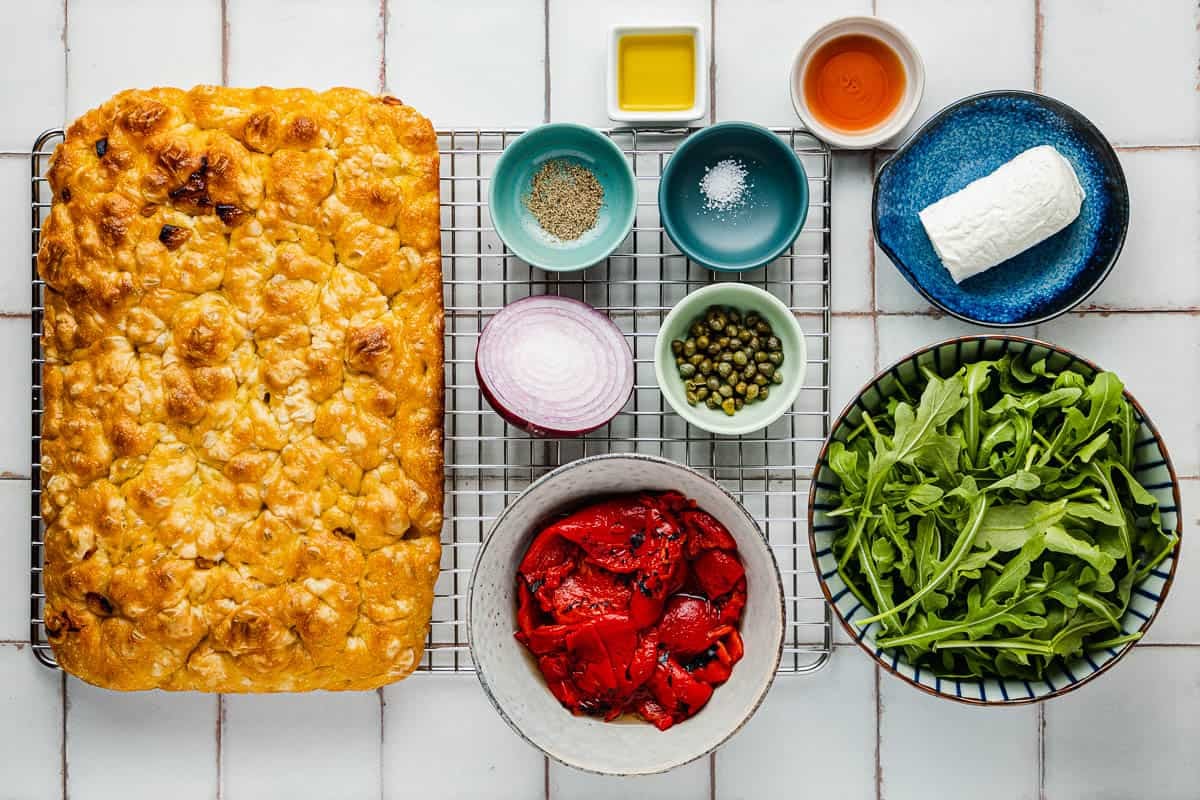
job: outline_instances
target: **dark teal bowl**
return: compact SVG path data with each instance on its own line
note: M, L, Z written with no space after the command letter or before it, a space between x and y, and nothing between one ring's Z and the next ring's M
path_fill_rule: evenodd
M747 122L726 122L704 128L685 139L666 163L659 186L659 212L664 229L678 249L693 260L715 271L739 272L763 266L783 254L792 244L805 222L809 203L808 178L799 157L784 141L767 129ZM705 209L706 200L699 186L706 170L726 158L738 159L747 169L746 204L724 211Z
M589 127L571 123L552 123L533 128L520 136L504 150L491 177L489 209L497 233L509 249L528 264L550 271L568 271L586 268L607 258L629 234L634 224L637 192L633 172L624 154L609 137ZM592 171L604 190L604 199L594 227L575 240L562 241L544 232L525 204L534 176L544 163L557 158L577 163Z

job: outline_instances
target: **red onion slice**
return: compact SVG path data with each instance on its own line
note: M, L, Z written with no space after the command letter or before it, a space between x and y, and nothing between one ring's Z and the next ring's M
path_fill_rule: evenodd
M587 304L568 298L545 295L522 299L506 306L483 328L476 350L475 370L482 393L494 410L509 423L537 436L576 436L597 429L611 420L627 402L634 388L634 361L623 334L609 318Z

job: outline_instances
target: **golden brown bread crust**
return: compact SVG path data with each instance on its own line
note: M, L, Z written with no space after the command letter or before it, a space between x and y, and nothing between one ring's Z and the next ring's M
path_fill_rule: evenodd
M408 675L421 657L439 564L442 515L442 317L437 142L429 121L398 101L353 91L202 88L125 91L73 123L48 172L55 201L43 230L37 268L46 282L42 436L42 508L45 524L46 629L61 666L89 683L110 688L235 692L373 688Z

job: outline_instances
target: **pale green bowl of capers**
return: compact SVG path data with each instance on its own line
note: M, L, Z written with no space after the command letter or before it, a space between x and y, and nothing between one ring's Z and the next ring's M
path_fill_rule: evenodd
M744 283L717 282L689 294L674 307L664 320L656 340L655 365L657 383L672 409L691 424L711 433L740 436L766 427L792 408L804 382L807 359L805 337L797 320L781 300L761 289Z

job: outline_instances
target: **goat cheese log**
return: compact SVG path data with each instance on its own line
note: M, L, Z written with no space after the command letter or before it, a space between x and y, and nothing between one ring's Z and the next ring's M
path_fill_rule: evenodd
M995 266L1038 244L1066 227L1078 217L1085 194L1070 163L1053 146L1041 145L1023 152L988 175L922 209L918 216L938 256L957 284Z

